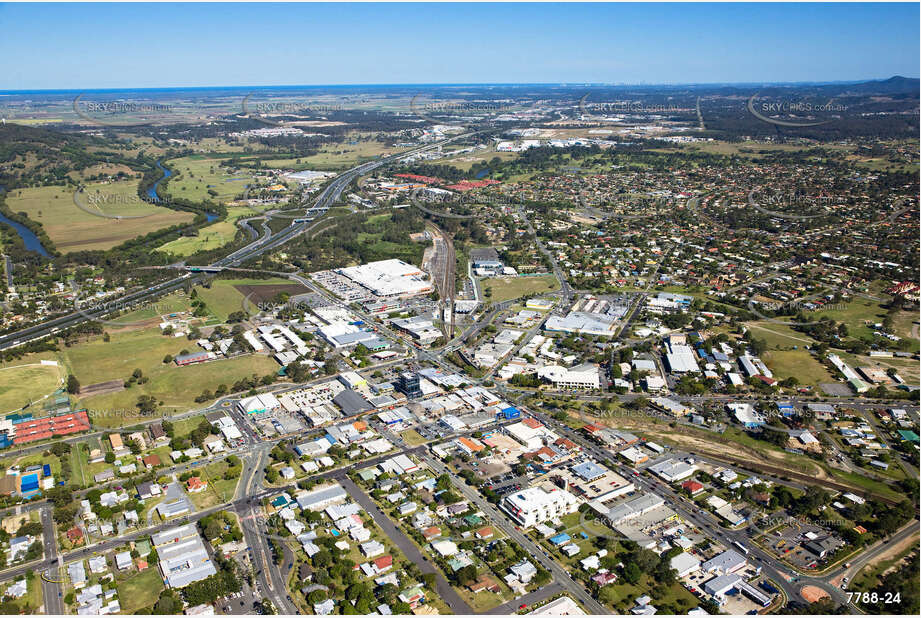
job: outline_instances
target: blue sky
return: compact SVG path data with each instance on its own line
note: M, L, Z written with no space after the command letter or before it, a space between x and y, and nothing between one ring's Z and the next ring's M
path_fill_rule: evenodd
M0 4L0 89L24 89L399 83L516 83L521 82L690 83L862 80L896 76L919 77L919 4L716 4L323 4Z

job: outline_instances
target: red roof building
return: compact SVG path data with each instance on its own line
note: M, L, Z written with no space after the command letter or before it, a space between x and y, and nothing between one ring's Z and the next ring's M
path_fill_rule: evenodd
M681 484L681 487L689 491L691 495L695 495L704 490L704 486L700 483L696 481L692 480L687 480Z
M373 560L373 564L378 572L383 572L390 569L393 565L393 559L391 555L386 555L377 558Z
M14 426L15 434L13 444L21 444L43 439L90 430L90 424L86 410L82 410L68 414L25 421Z

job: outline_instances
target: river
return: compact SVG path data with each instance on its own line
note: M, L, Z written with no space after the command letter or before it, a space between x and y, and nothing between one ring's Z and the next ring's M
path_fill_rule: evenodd
M159 179L148 189L147 194L148 198L155 204L159 202L159 198L157 190L159 184L170 177L172 174L171 170L162 166L160 161L156 161L156 166L163 172L163 176ZM218 218L217 214L209 212L205 212L207 223L212 222Z
M50 255L37 236L27 227L17 222L12 220L0 213L0 223L8 225L12 227L22 239L27 250L36 252L47 259ZM0 186L0 193L5 192L5 187Z

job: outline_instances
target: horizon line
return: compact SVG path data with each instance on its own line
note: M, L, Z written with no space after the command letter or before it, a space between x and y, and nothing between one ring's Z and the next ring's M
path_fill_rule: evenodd
M430 82L307 84L222 85L200 86L153 86L137 87L127 86L107 87L16 89L0 89L0 94L64 93L81 92L181 90L238 89L281 88L334 88L357 87L406 87L411 86L434 87L474 87L515 86L574 87L697 87L730 86L791 86L814 85L847 85L874 82L882 82L897 78L921 81L920 77L908 77L901 75L894 75L883 78L861 78L844 80L759 81L737 82L662 82L656 83L592 82L586 81L558 82Z

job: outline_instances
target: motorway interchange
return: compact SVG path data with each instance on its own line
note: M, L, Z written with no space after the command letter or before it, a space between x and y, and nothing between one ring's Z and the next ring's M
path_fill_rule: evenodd
M235 495L227 502L185 517L190 523L223 509L232 509L239 515L248 547L246 560L258 574L246 600L232 599L224 606L228 613L251 611L264 595L281 613L299 613L289 593L287 581L292 561L285 555L281 569L275 566L263 522L261 499L279 494L286 487L266 487L263 469L267 454L276 440L265 441L247 429L245 445L236 451L245 466ZM452 474L455 489L485 512L491 521L553 574L553 584L493 610L497 613L512 613L520 604L531 605L565 590L591 614L611 613L541 547L519 529L505 513L486 500L476 489ZM64 563L105 552L128 541L165 529L173 524L162 524L60 555L49 504L39 502L20 509L39 509L44 532L45 554L39 562L0 573L0 582L21 576L27 568L41 572L46 613L63 613L62 584ZM357 177L387 163L387 158L353 168L330 181L304 216L276 234L263 225L263 233L250 244L201 269L214 271L238 266L316 227L331 205L339 199L343 190ZM851 561L848 566L839 566L819 576L795 575L760 548L752 546L749 560L762 568L788 601L798 599L800 589L806 584L822 589L838 604L848 604L850 599L836 582L843 577L853 577L861 566L885 550L881 542ZM711 514L697 510L668 485L633 475L639 489L663 497L682 518L727 547L751 543L746 531L725 529ZM394 540L409 557L416 557L423 572L435 572L424 560L374 506L370 499L346 475L354 467L372 465L373 459L324 473L322 477L339 481L385 530L393 530ZM0 349L14 346L55 333L86 320L104 317L105 311L79 311L0 338ZM202 280L204 275L188 273L142 291L130 293L121 299L122 306L133 306ZM538 410L525 410L528 414L573 440L598 461L614 458L611 453ZM453 372L457 369L445 362L444 354L481 327L476 325L447 342L441 349L416 349L415 359ZM442 273L438 289L453 291L453 247L448 243L436 251L437 270ZM402 452L415 455L437 473L449 471L422 446L409 447L399 439L394 439ZM556 259L539 243L539 249L549 257L562 288L556 294L566 307L575 295ZM455 611L470 608L450 592L443 578L436 580L445 600ZM636 295L619 335L626 333L649 289ZM289 276L333 302L340 302L306 278L295 274ZM894 534L893 543L912 535L916 521ZM208 409L235 409L235 398L224 398ZM497 390L512 399L523 395L515 389L498 386ZM402 339L396 333L381 325L379 332L395 340ZM492 371L470 381L483 384L492 377ZM371 323L373 317L357 310L356 314ZM175 465L166 472L177 473L187 468ZM873 408L873 404L855 403L855 407ZM621 464L620 469L625 475L633 472ZM29 447L22 452L33 452L43 447ZM464 434L440 435L441 440ZM419 153L438 144L414 150ZM541 324L531 327L535 333Z

